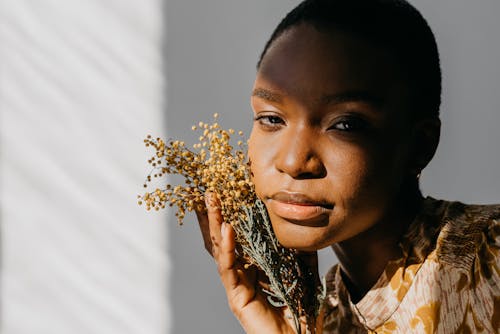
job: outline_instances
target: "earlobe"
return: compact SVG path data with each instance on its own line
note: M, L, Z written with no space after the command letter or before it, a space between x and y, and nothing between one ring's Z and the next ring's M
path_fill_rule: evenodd
M428 118L418 121L414 127L413 136L413 157L411 160L410 173L416 177L420 175L421 171L425 168L435 155L439 143L440 137L441 122L438 116L432 118Z

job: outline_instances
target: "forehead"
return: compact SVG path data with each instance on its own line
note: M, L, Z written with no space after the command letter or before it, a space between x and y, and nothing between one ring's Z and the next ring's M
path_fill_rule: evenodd
M255 88L267 88L281 92L285 95L308 99L317 99L325 95L355 91L363 91L383 99L405 95L405 89L404 79L396 60L388 51L354 35L332 29L320 31L308 24L301 24L287 30L272 43L265 55L258 70Z

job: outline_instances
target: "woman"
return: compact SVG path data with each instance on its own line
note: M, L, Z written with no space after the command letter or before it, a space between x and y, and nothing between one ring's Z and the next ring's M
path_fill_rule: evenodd
M330 245L340 261L327 275L327 303L318 321L319 333L428 333L497 332L500 325L500 295L499 260L500 206L471 206L421 197L418 180L420 173L433 157L439 141L440 126L439 113L441 82L438 52L432 32L420 14L405 1L306 0L289 13L278 26L266 46L260 60L251 100L255 120L249 144L249 155L257 194L266 204L275 233L283 246L298 249L314 263L315 251ZM212 251L233 312L247 333L294 333L286 309L277 309L268 304L260 290L256 272L238 267L234 250L234 230L222 221L214 195L207 197L208 216L199 218L206 242L212 244Z

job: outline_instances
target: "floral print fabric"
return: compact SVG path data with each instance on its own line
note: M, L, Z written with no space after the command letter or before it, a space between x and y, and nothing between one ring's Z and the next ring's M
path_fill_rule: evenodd
M447 202L427 197L424 201L421 211L410 226L400 245L403 255L400 259L390 262L372 289L357 304L353 304L343 283L339 266L334 266L327 275L327 298L324 322L324 334L340 333L344 334L357 333L499 333L500 321L500 205L467 205L457 202Z

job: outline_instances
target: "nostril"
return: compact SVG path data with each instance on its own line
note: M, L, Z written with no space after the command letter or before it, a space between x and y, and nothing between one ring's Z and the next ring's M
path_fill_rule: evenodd
M318 131L313 127L306 124L299 123L294 126L289 126L287 131L280 139L280 144L277 148L277 153L275 157L275 167L279 172L287 174L292 178L299 179L321 178L326 176L326 169L323 163L322 158L319 154L321 150L318 149L319 141Z
M322 178L326 175L321 174L311 173L303 173L295 176L294 178L299 180L302 179L311 179L318 178Z
M293 179L307 179L322 178L326 177L327 172L325 167L320 159L314 156L310 156L309 158L302 159L295 157L297 159L290 159L282 164L278 170L283 173L290 175Z

